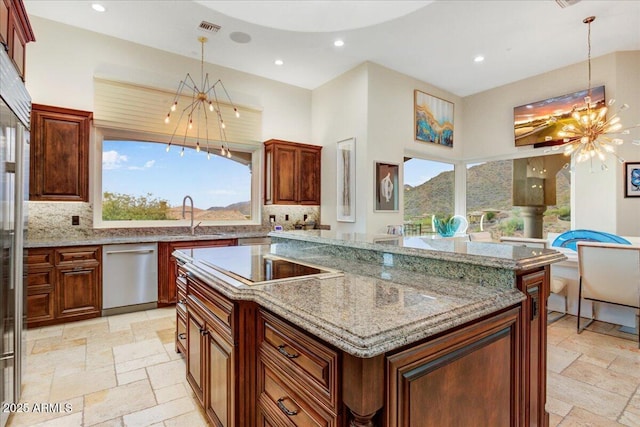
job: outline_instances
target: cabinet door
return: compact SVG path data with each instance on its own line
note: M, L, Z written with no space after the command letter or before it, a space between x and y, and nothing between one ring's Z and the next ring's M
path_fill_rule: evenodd
M520 328L520 311L519 307L405 351L389 356L387 360L387 397L386 414L388 427L409 427L418 425L422 427L457 426L475 426L480 419L485 426L508 426L519 425L519 416Z
M299 154L299 172L297 175L298 179L299 195L298 200L300 204L311 205L320 205L320 152L316 149L311 149L301 148Z
M90 123L93 113L34 104L32 109L30 188L30 200L41 201L88 201L88 162Z
M276 146L274 152L274 168L272 172L274 177L274 203L296 204L298 200L296 181L300 174L297 162L298 148L289 146Z
M234 357L233 347L212 328L208 327L207 330L208 334L207 375L207 385L205 395L205 407L207 414L216 426L230 427L235 426L234 418L234 409L235 405L234 398Z
M6 46L8 46L9 24L9 9L8 0L0 0L0 42Z
M187 355L186 359L187 375L187 379L201 404L204 402L204 352L206 347L203 343L203 336L206 332L206 327L203 317L193 309L188 308L187 313Z
M99 315L101 311L101 299L100 270L99 265L91 264L85 264L81 265L71 265L57 268L57 284L56 295L57 305L56 318L74 317L83 317Z

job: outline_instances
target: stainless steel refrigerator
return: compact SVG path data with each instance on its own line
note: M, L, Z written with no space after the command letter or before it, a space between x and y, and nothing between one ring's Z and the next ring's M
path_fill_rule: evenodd
M22 371L25 359L25 344L24 335L26 316L26 278L24 241L26 230L26 202L28 195L29 130L30 122L31 99L22 81L4 49L0 49L0 256L0 394L2 404L0 414L0 426L4 427L8 418L10 405L20 400Z

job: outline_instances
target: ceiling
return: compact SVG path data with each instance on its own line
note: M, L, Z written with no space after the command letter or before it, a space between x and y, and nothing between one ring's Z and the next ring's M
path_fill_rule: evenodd
M594 14L597 18L591 26L592 58L616 51L640 50L640 1L587 0L562 8L553 0L487 1L442 0L430 1L339 1L217 1L165 0L157 1L97 0L107 8L106 12L98 13L91 8L91 1L24 0L28 14L79 27L192 58L200 58L199 36L206 35L210 40L205 46L205 61L308 89L314 89L365 61L374 62L461 96L466 96L582 61L587 59L587 25L581 21L586 17ZM222 27L215 33L208 33L198 28L202 20ZM345 46L335 48L333 41L340 38ZM484 55L485 62L474 63L476 55ZM274 64L275 58L285 62L280 67ZM249 43L239 43L231 38L242 41L249 35Z

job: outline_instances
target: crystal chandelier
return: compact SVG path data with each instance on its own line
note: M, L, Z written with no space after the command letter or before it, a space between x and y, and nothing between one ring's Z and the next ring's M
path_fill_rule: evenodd
M184 124L184 135L180 155L183 156L188 134L195 126L196 151L201 151L200 140L204 137L206 145L207 158L210 158L208 116L208 112L216 115L221 143L220 155L231 159L231 153L226 139L225 126L216 90L217 85L222 89L237 118L241 117L239 111L232 101L220 78L214 83L210 84L208 73L204 74L204 44L209 40L205 37L197 37L201 45L201 76L200 85L197 85L189 73L179 84L172 105L164 120L167 125L171 120L171 113L177 110L180 97L190 98L190 103L183 108L166 149L168 153L185 115L186 115L186 124Z
M588 25L588 73L589 83L587 95L584 99L585 106L580 110L577 105L573 107L571 116L575 123L565 125L557 135L563 139L564 144L554 149L563 147L565 155L569 156L573 155L577 163L591 161L596 157L601 161L601 170L608 170L604 160L608 154L613 156L623 164L624 160L615 153L615 147L620 145L624 142L618 135L625 135L630 133L630 129L640 126L638 125L624 129L620 121L619 113L629 108L628 104L623 104L613 116L606 120L606 114L609 108L615 103L615 99L611 99L606 106L597 111L591 99L591 30L590 25L595 20L595 16L589 16L582 21Z

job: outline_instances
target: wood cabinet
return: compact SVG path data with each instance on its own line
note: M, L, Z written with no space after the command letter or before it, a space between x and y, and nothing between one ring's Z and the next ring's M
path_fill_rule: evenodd
M280 204L319 205L321 194L321 146L310 145L272 139L264 143L265 149L265 204Z
M27 261L27 327L41 326L91 318L100 316L102 307L101 260L101 246L83 246L81 247L47 248L36 248L28 250Z
M524 390L522 394L524 411L522 425L528 425L545 426L549 425L549 414L545 411L546 393L546 376L547 372L546 359L547 350L546 346L547 338L547 314L546 303L549 293L549 268L525 273L518 276L518 288L524 292L527 298L523 312L523 325L524 379L523 384Z
M31 116L31 129L30 200L35 201L88 201L89 163L89 145L92 114L91 112L34 104Z
M251 331L255 331L255 304L246 302L240 303L232 302L203 283L185 273L187 287L186 304L186 353L187 379L195 394L205 410L208 420L215 426L231 427L254 424L255 400L253 377L255 361L255 353ZM240 337L240 332L250 337Z
M0 0L0 42L3 46L9 57L12 61L20 77L24 80L26 55L26 44L35 40L34 34L28 19L28 16L22 0Z
M237 239L231 239L203 240L162 242L158 242L158 306L161 307L177 303L177 266L176 259L171 254L178 249L191 249L203 247L233 246L237 245Z
M519 336L520 309L516 308L499 315L470 325L444 336L389 356L386 363L388 390L386 401L387 427L394 427L459 425L464 426L478 425L480 419L482 425L501 426L518 425L520 410L519 393L520 343Z
M258 319L258 387L259 425L270 424L280 425L293 423L298 426L340 426L340 396L338 386L338 376L339 356L338 352L266 311L260 309Z

